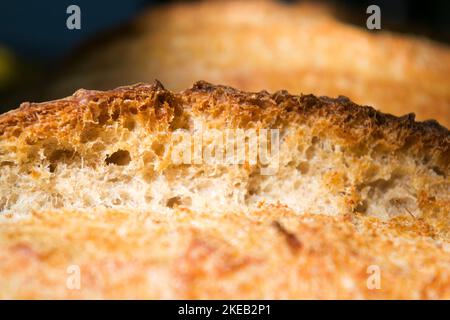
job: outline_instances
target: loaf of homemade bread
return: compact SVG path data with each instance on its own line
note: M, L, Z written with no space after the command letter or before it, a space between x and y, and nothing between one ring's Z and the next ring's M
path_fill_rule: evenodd
M436 121L416 122L413 115L397 117L355 104L345 97L332 98L309 95L291 95L286 91L252 93L200 81L178 94L165 89L161 83L135 85L108 91L79 90L70 97L43 103L26 103L0 117L0 298L7 298L301 298L450 298L450 179L450 133ZM78 270L79 287L70 286L73 270Z
M368 15L364 11L354 13L359 22L356 26L338 20L332 7L309 3L283 3L279 1L205 1L158 6L150 9L124 28L97 39L83 49L70 61L51 85L46 84L47 96L45 100L63 97L70 94L80 87L103 90L138 82L150 82L156 78L161 80L168 89L178 91L183 90L199 79L233 86L243 90L258 91L262 89L273 91L284 89L296 94L307 93L330 96L346 95L358 104L370 105L379 110L400 116L413 111L419 120L436 119L445 126L450 127L450 47L413 35L404 35L388 32L382 19L382 30L368 31L365 24Z

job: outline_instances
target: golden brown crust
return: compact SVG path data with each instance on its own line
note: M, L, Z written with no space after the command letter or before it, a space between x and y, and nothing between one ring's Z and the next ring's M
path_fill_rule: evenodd
M67 126L73 126L74 122L83 120L82 116L86 112L92 112L92 117L100 117L106 112L113 113L113 110L107 110L115 107L110 105L112 101L117 99L117 102L122 102L129 98L133 104L151 103L155 96L161 92L165 92L163 87L158 81L153 85L146 85L140 84L132 86L119 88L106 92L82 89L76 92L72 96L62 99L40 103L34 103L26 102L21 104L19 108L1 115L0 122L0 135L8 137L12 135L17 136L21 134L22 130L29 127L36 128L40 128L43 132ZM125 108L122 104L120 112L131 113L138 112L131 108ZM93 102L94 108L89 110L89 102Z
M277 128L291 122L307 121L312 125L332 129L331 133L351 144L375 145L381 141L386 142L393 151L405 147L416 154L426 152L446 173L449 169L450 145L450 131L434 120L416 122L413 113L400 117L382 113L369 106L358 106L345 97L333 98L310 95L291 95L286 91L281 91L271 94L265 91L254 93L244 92L227 86L213 85L203 81L196 82L191 89L178 94L165 90L161 82L157 81L152 85L142 84L122 87L108 91L79 90L72 96L64 99L41 103L24 103L17 109L0 116L0 137L19 136L23 131L27 137L41 138L50 135L65 135L74 133L67 130L81 130L80 124L86 122L86 117L102 125L109 121L120 121L121 117L137 113L141 114L149 130L154 130L156 126L170 130L171 125L183 111L183 101L193 105L192 112L210 114L227 127L248 127L256 124L268 128Z
M359 134L363 128L369 129L365 136L373 134L379 136L379 132L370 132L371 129L383 131L382 137L403 144L406 140L414 138L422 141L424 147L436 147L444 152L448 152L450 140L450 131L435 120L416 122L414 114L408 114L402 117L398 117L380 112L369 106L359 106L343 95L337 98L323 97L317 97L311 94L298 96L290 94L286 91L279 91L273 94L264 91L257 93L248 93L226 86L216 86L203 81L199 81L193 85L192 89L185 91L186 99L190 100L190 95L197 96L208 95L208 99L217 100L228 99L225 109L221 112L228 118L243 118L250 113L254 118L250 120L266 122L270 120L274 122L279 118L291 120L290 114L293 113L304 118L310 117L315 120L322 118L329 120L332 125ZM278 114L272 114L274 107L280 110ZM217 114L217 110L206 110L212 113ZM239 102L239 109L234 107ZM239 119L234 120L239 123Z

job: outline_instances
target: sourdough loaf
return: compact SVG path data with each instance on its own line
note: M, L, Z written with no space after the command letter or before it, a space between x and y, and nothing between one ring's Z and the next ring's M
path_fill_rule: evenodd
M291 95L285 91L252 93L200 81L178 94L165 89L161 83L135 85L108 91L80 90L68 98L42 103L26 103L0 117L0 296L6 298L377 298L450 298L449 198L450 132L435 121L416 122L412 114L399 117L381 113L370 107L357 105L344 97L332 98L309 95ZM81 287L75 291L67 286L67 268L74 265L80 269ZM256 131L258 144L269 146L269 156L251 158L251 138ZM369 284L372 270L379 270L381 283L375 288ZM225 151L229 145L243 158L234 158ZM211 145L216 147L208 159L206 151ZM264 136L263 131L277 134Z
M420 120L435 119L446 126L450 126L450 47L413 35L404 35L387 32L383 23L383 30L373 31L366 30L365 21L368 15L363 11L355 15L361 19L357 26L342 22L337 18L333 8L311 3L285 3L273 1L204 1L160 6L150 9L120 31L115 31L85 47L66 67L52 84L46 83L47 100L62 97L70 94L79 88L106 89L137 82L150 82L156 78L161 80L169 90L181 91L199 79L233 86L245 90L255 91L265 89L272 91L284 89L296 94L307 93L330 96L345 95L357 103L370 105L382 111L398 115L414 112Z

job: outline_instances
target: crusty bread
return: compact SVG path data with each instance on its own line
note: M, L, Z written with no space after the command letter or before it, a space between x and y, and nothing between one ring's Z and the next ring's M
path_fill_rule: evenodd
M417 37L389 33L384 30L375 32L365 29L365 12L361 12L361 28L338 21L331 8L312 4L285 4L273 1L221 1L194 3L174 4L152 8L121 32L112 33L102 41L97 41L80 53L77 58L65 68L49 90L50 99L66 96L81 87L104 90L131 83L150 82L156 78L161 80L168 89L179 91L189 86L198 79L234 86L243 90L258 91L264 89L272 91L284 89L296 94L307 93L330 96L346 95L358 104L370 105L382 111L400 116L414 111L419 120L436 119L445 126L450 127L450 50L448 46Z
M449 194L450 132L435 121L415 122L413 115L397 117L381 113L370 107L358 106L345 97L335 99L310 95L294 96L285 91L250 93L200 82L180 93L169 92L157 81L152 85L140 84L104 92L81 90L64 99L42 103L25 103L18 109L0 116L0 297L45 298L450 298ZM222 133L228 130L244 133L226 136L239 152L239 141L251 141L251 132L257 132L259 141L273 147L266 163L258 156L254 162L250 161L250 143L245 145L243 162L205 162L194 157L196 150L180 139L179 132L195 138L201 132L200 155L212 144L224 149ZM67 267L77 265L81 271L81 289L72 290L66 286ZM381 288L375 289L367 284L373 265L381 272ZM189 163L177 163L176 151L180 157L192 151ZM273 136L262 137L263 129L279 132L278 143Z

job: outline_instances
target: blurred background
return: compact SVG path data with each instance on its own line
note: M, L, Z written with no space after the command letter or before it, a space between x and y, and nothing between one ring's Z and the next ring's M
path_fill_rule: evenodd
M133 0L123 1L89 0L30 1L19 0L0 2L0 113L17 107L23 101L43 101L68 96L79 88L96 89L108 89L137 82L150 82L157 77L168 89L182 90L191 86L193 82L200 79L248 90L275 90L286 89L293 93L310 93L333 96L346 95L358 103L372 105L381 110L399 115L414 111L421 120L435 118L446 126L450 126L450 18L450 1L389 0L377 1L336 0L332 1L168 1ZM376 3L381 9L381 30L367 30L366 25L366 7ZM81 8L81 30L69 30L66 26L66 8L74 3Z

